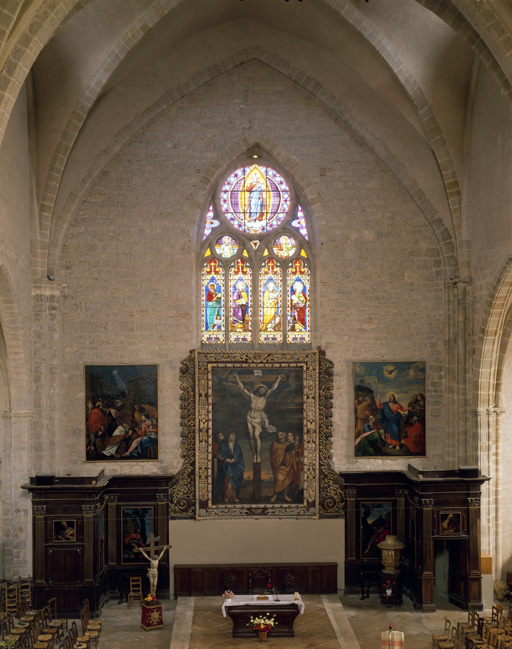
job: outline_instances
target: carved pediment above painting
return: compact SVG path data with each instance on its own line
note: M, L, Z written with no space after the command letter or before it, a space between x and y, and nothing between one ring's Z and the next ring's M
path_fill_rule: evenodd
M216 352L194 351L181 363L181 453L184 463L170 484L170 510L172 518L216 519L246 517L313 518L342 516L344 503L343 483L332 465L332 396L333 366L322 351L286 352Z

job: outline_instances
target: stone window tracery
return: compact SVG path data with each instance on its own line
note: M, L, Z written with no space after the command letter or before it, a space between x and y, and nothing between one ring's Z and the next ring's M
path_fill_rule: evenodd
M273 164L261 161L258 156L253 156L253 160L230 171L217 186L202 222L201 265L201 307L200 328L201 342L204 347L216 346L278 349L289 346L311 346L311 309L312 255L310 239L311 228L296 188Z

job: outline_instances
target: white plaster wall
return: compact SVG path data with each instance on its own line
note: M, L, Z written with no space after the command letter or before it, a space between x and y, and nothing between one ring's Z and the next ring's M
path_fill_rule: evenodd
M169 528L169 543L173 546L170 552L171 594L174 593L173 570L175 564L222 564L295 563L338 562L338 588L342 590L344 582L344 545L345 523L344 519L327 520L293 520L285 521L262 519L248 519L243 521L171 521Z

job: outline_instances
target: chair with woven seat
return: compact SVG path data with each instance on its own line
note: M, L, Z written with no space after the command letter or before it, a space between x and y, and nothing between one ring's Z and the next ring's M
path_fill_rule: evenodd
M89 628L89 618L86 606L84 605L80 610L79 614L80 616L82 631L82 637L86 637L89 644L91 640L95 640L95 647L97 647L99 639L100 631L99 629L95 629Z
M51 628L56 628L58 631L58 636L63 635L65 629L67 632L69 628L67 619L62 618L62 619L58 617L57 605L57 601L56 597L54 597L49 599L47 603L49 614L50 619L48 625Z
M87 628L91 630L101 630L102 622L101 618L93 618L91 617L89 601L88 599L84 599L84 607L87 615L88 623Z
M73 649L87 649L89 645L89 637L85 636L79 636L76 621L73 620L69 633L69 636Z
M463 622L458 622L457 627L460 635L465 642L466 636L472 632L477 632L477 623L476 612L472 607L468 607L468 617L467 621Z
M451 623L449 619L445 618L444 629L443 633L437 634L432 634L432 645L433 649L437 649L439 642L448 640L449 638Z
M18 617L19 597L19 585L16 583L6 584L5 601L5 609L6 613L10 614L14 617Z
M490 634L491 627L488 625L484 625L482 635L479 637L468 637L468 649L475 649L477 648L481 649L489 644Z
M142 577L130 577L130 591L127 597L127 606L129 609L133 602L138 601L141 605L143 600L142 585Z
M450 631L449 639L438 642L438 649L456 649L458 643L457 642L458 637L457 633L458 633L456 625L452 625Z

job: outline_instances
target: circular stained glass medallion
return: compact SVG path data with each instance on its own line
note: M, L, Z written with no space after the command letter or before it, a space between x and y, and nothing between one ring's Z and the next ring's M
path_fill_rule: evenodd
M281 258L286 259L292 257L295 253L297 249L297 244L295 240L291 237L287 235L281 235L274 240L273 245L273 250L276 255Z
M224 184L221 194L221 204L223 212L232 225L241 231L258 234L270 231L278 226L286 216L290 205L290 192L286 182L273 168L257 165L242 167L231 174Z
M225 258L229 258L235 255L238 249L239 245L237 240L233 237L229 235L223 235L216 240L215 245L215 250L217 254L221 257Z

